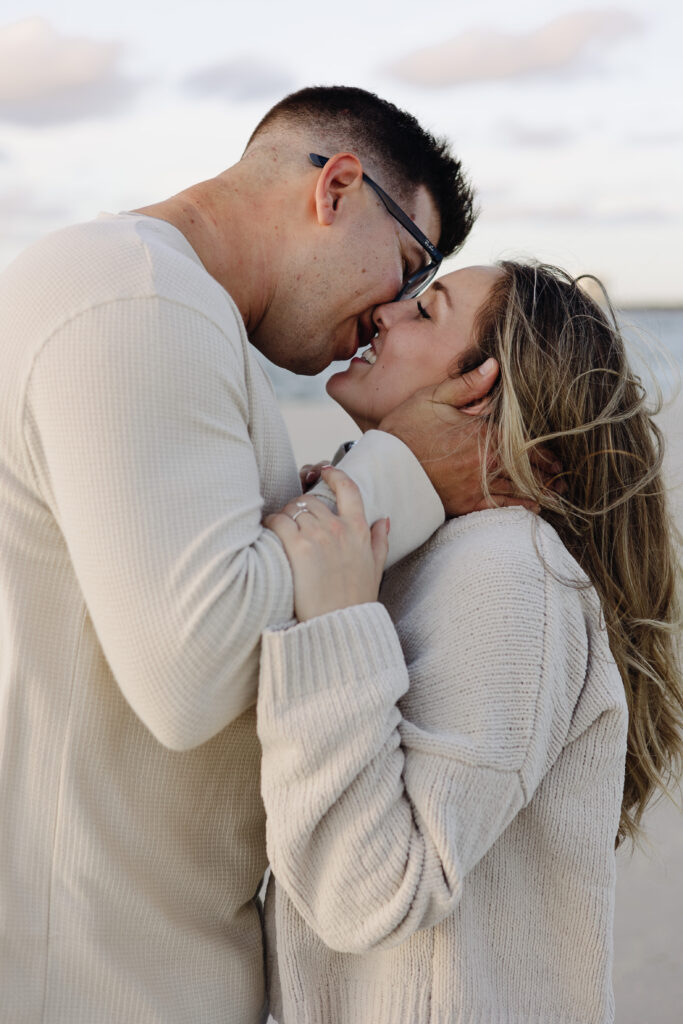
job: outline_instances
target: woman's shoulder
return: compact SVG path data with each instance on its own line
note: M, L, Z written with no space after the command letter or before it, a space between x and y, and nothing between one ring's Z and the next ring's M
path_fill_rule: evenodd
M447 574L458 565L462 569L472 564L498 572L501 584L510 575L511 583L530 575L535 578L549 573L575 585L584 585L588 583L585 573L569 552L553 527L539 516L520 506L485 510L449 520L419 549L398 565L399 572L415 574L432 573Z
M442 666L456 666L465 679L478 679L475 705L484 709L489 698L497 705L501 693L512 692L511 702L520 714L521 700L526 710L521 749L528 751L540 707L546 724L560 714L566 730L583 693L586 714L576 716L576 728L596 719L596 711L623 705L623 688L609 648L598 595L551 525L520 507L481 511L446 523L428 543L389 572L380 596L393 618L409 663L424 667L427 691L433 692ZM421 699L424 690L416 688L414 700ZM457 687L457 701L462 701L462 690Z
M422 547L392 568L385 577L380 597L396 622L414 623L418 618L431 623L434 631L450 632L456 622L472 621L473 628L480 629L483 620L507 635L533 629L541 641L543 634L553 630L553 623L562 622L585 645L588 634L601 630L600 600L585 574L550 524L520 506L479 512L448 521Z

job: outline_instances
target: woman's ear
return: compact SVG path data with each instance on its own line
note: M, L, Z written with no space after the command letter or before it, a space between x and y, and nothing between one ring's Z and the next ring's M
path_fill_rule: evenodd
M320 172L315 189L315 199L317 219L320 225L329 226L334 223L346 200L361 188L363 181L363 168L357 157L349 153L339 153L328 159Z

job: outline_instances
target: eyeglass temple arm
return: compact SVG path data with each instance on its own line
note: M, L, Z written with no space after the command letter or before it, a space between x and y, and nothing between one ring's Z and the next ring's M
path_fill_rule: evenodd
M439 263L443 260L443 256L437 248L380 186L363 171L363 179L376 193L388 211L426 250L435 262ZM310 153L309 158L314 165L321 168L327 163L329 158L316 154Z

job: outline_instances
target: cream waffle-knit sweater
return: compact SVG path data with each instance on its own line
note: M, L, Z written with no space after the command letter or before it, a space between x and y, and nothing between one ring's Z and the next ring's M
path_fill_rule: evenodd
M255 897L266 863L254 709L262 629L292 616L291 578L284 550L260 520L299 491L296 467L272 388L249 343L238 310L175 227L150 217L105 215L92 223L63 230L30 248L0 278L0 1022L17 1024L256 1024L264 1004L262 930ZM415 459L399 441L376 432L368 447L376 470L365 475L365 498L401 518L416 547L444 517L440 504ZM411 523L391 481L397 480L422 497L420 515ZM369 451L364 438L354 456L362 462Z
M624 690L603 630L598 597L550 527L522 509L482 511L445 524L423 548L387 572L378 603L352 607L263 635L258 713L268 850L277 885L270 885L266 906L272 1013L282 1024L607 1024L615 1019L611 981L616 836L623 787L627 718Z

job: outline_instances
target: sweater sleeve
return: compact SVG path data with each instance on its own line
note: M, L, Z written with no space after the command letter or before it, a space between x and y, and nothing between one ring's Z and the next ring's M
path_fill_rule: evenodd
M418 929L434 925L454 911L462 892L463 880L525 804L561 750L585 671L581 612L576 592L548 580L537 560L520 561L491 550L471 554L456 566L444 556L423 621L416 664L420 692L414 694L401 647L386 609L378 604L353 607L264 635L257 725L263 748L262 788L267 814L268 851L275 877L306 921L330 948L353 954L401 942ZM576 649L562 637L565 629L580 638ZM413 707L411 719L402 714L399 703Z
M238 327L233 338L195 310L158 298L120 300L82 313L48 340L35 361L27 387L24 417L27 451L40 493L57 521L106 659L126 700L158 740L176 751L196 747L217 733L255 702L260 639L263 628L291 618L292 588L288 562L275 535L261 527L262 503L258 470L249 434L249 411Z
M373 430L366 432L337 465L357 483L362 495L366 517L370 525L388 514L392 519L386 568L390 567L425 542L444 521L445 512L441 501L415 455L400 439L383 431ZM335 504L334 494L324 481L319 481L310 493L327 500L331 505Z

